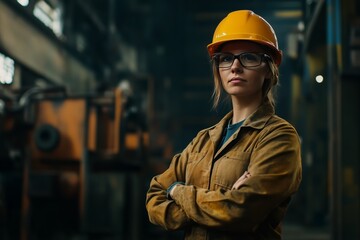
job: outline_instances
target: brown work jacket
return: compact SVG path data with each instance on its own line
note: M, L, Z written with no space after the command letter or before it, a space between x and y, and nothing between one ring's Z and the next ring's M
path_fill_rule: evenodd
M190 240L214 239L221 240L239 239L243 240L268 239L281 239L281 224L292 195L298 190L301 180L301 154L299 137L293 126L283 119L275 115L273 106L266 102L258 108L228 140L221 148L217 148L222 138L225 127L232 116L232 112L228 113L219 123L207 129L200 131L197 135L181 153L174 156L168 169L163 173L154 177L151 181L146 200L146 206L150 221L168 230L176 230L181 229L185 231L185 239ZM178 186L174 189L173 200L166 199L166 191L169 186L177 181L186 183ZM243 175L246 170L252 175L237 189L232 189L233 184Z

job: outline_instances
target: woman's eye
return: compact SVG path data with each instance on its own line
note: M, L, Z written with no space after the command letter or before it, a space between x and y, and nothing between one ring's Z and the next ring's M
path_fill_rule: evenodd
M231 62L232 60L232 56L226 55L228 56L221 56L220 58L220 62Z
M243 56L242 54L242 59L246 60L244 61L248 61L253 62L251 61L257 62L258 60L258 56L254 54L244 54Z

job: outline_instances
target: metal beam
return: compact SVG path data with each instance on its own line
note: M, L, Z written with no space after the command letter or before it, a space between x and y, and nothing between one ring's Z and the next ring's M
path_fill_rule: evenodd
M0 1L0 48L18 63L25 66L34 72L57 84L64 85L68 88L69 92L80 93L88 92L95 88L96 82L95 75L93 71L82 63L60 44L33 24L32 24L11 7L2 1Z
M300 0L286 1L288 0L278 0L266 1L262 0L240 1L232 1L222 2L220 8L218 0L209 0L205 2L197 1L196 2L189 0L192 3L188 3L187 6L191 11L200 12L211 12L226 11L228 12L239 9L247 9L252 10L259 13L262 13L266 11L293 10L302 10L302 1Z

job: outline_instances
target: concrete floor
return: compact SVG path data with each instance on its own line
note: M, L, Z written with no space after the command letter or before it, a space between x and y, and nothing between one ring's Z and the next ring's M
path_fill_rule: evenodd
M283 240L331 240L329 231L325 229L311 228L295 225L286 224L283 228Z

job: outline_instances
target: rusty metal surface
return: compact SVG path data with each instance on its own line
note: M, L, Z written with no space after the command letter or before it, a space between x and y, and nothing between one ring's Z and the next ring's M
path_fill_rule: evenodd
M45 124L50 125L59 131L59 141L58 146L51 151L41 151L34 140L30 141L31 157L34 160L39 159L66 160L71 160L80 161L84 159L83 157L85 144L85 128L87 119L86 112L86 100L81 98L75 99L68 98L70 99L57 100L59 101L43 100L36 104L36 118L35 131Z

